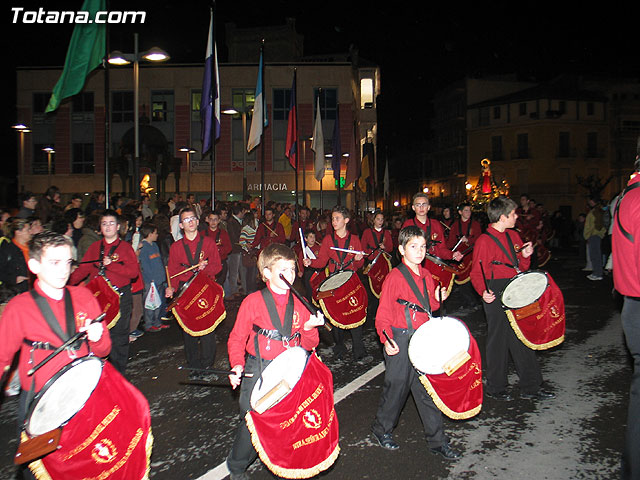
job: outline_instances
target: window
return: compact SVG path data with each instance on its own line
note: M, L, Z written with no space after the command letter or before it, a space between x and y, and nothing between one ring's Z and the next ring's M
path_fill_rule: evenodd
M588 102L587 105L587 115L592 116L595 114L595 107L593 102Z
M93 92L82 92L72 97L72 109L73 113L94 113L94 96Z
M569 132L560 132L559 137L558 156L563 158L570 157L570 136Z
M560 114L565 114L566 112L566 102L564 101L559 101L558 108Z
M488 126L489 124L489 108L480 108L479 111L479 126Z
M527 113L527 104L525 103L520 103L519 106L519 115L522 116L526 115Z
M316 88L314 91L314 119L315 117L315 108L317 104L316 99L320 99L320 108L322 120L335 120L338 107L338 103L337 99L338 93L336 88L324 88L320 89Z
M172 91L152 91L151 96L151 122L173 122L174 106L174 96Z
M72 163L71 168L73 174L91 174L95 172L94 155L94 145L91 143L74 143L72 153Z
M587 135L587 156L592 158L598 156L598 134L595 132L588 132Z
M524 133L525 134L517 134L517 158L523 159L525 158L529 158L528 143L528 134Z
M255 100L255 89L232 89L232 108L238 112L245 112L245 125L246 131L243 131L243 114L239 113L232 116L231 128L232 144L231 171L243 171L245 157L246 159L246 171L256 171L256 154L258 147L250 152L246 151L247 142L251 124L252 111Z
M112 92L112 123L125 123L134 121L134 117L133 92Z
M288 121L288 117L291 100L291 88L285 88L283 89L273 89L272 117L273 121L271 127L271 131L273 146L273 156L272 171L285 171L291 168L289 161L285 156L286 140Z
M494 136L491 138L492 146L492 156L491 160L503 160L503 147L502 136Z
M499 106L495 106L493 109L493 118L496 119L500 119L501 117L501 109Z
M41 114L45 113L45 110L51 96L51 93L33 93L33 113L36 114L40 113Z
M372 78L362 78L360 81L361 109L372 108L374 104L374 86Z
M191 120L199 122L201 119L200 115L202 96L202 90L193 90L191 93Z

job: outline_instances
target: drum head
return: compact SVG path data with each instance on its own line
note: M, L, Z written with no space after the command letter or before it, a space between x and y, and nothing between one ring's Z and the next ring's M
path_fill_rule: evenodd
M431 319L416 330L409 343L408 352L410 360L415 368L422 373L435 375L445 373L444 367L447 362L462 351L467 352L470 345L470 337L466 326L458 319L451 317L437 317Z
M99 358L90 356L75 360L61 370L49 380L35 398L27 417L26 430L30 436L37 436L43 434L59 427L70 420L74 415L82 409L97 385L101 376L103 364Z
M321 291L328 291L336 289L340 287L346 283L350 279L353 274L353 271L342 271L332 275L325 280L320 286L318 290Z
M548 285L548 279L545 273L540 271L530 271L518 274L510 281L504 289L501 295L501 300L504 306L510 309L518 309L529 305L535 302L542 296Z
M262 371L262 385L259 379L253 389L250 401L252 408L256 409L256 403L282 380L286 381L290 388L294 387L301 377L306 366L309 352L301 347L291 347L280 354Z

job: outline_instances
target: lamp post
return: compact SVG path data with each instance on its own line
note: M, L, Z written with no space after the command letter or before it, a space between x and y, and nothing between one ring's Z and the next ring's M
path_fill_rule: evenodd
M134 99L134 169L132 178L133 180L135 192L131 192L137 195L139 194L139 170L140 164L139 153L139 63L141 59L153 62L159 62L168 60L170 58L168 54L158 47L154 47L144 52L139 52L138 43L138 33L134 33L134 54L126 54L119 51L114 51L109 55L108 62L113 65L121 66L133 63Z
M19 175L20 191L24 191L24 174L25 176L24 167L24 133L30 133L31 131L27 125L21 124L16 124L11 127L18 132L19 136L19 167L20 165Z
M240 111L232 107L225 110L221 113L229 115L235 115L240 114L242 119L243 145L246 146L247 142L247 115L253 108L244 108ZM243 170L242 193L242 201L245 201L248 192L247 189L247 157L248 153L246 148L242 148L243 154Z
M50 187L52 184L52 157L54 153L55 155L55 149L51 147L44 147L46 148L41 149L47 153L48 173L48 186Z
M191 193L190 182L191 174L190 159L190 155L197 152L196 151L196 150L190 147L184 146L179 149L180 152L185 152L186 154L187 170L187 194Z

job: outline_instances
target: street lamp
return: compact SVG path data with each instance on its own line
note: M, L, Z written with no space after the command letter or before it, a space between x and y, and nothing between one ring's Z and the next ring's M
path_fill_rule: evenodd
M248 153L246 148L247 142L247 114L253 110L253 108L249 108L247 107L241 110L238 110L232 107L225 110L221 113L229 115L236 115L240 114L242 119L243 139L243 171L242 194L242 201L246 200L247 192L247 157Z
M44 147L46 148L41 149L47 153L48 173L48 186L51 186L52 182L51 175L52 177L52 157L54 153L55 155L55 149L51 147Z
M190 147L184 146L179 149L180 152L186 152L187 172L187 194L191 193L190 184L191 171L190 162L190 155L197 152L196 151L196 150Z
M139 62L141 59L153 62L167 61L170 57L166 52L158 47L154 47L144 52L139 52L138 45L138 34L134 33L134 54L126 54L119 51L115 51L110 54L107 61L112 65L121 66L133 63L134 89L134 162L133 183L136 190L135 194L139 193L139 117Z
M20 180L20 190L24 192L24 174L25 176L24 167L24 133L30 133L31 131L27 125L21 124L16 124L11 127L19 133L19 160L20 170L19 174Z

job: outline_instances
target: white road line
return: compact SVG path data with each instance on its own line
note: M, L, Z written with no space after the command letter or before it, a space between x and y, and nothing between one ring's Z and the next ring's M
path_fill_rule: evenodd
M334 392L334 404L338 404L342 400L343 400L360 388L372 380L384 371L384 362L381 362L345 386ZM203 475L196 480L221 480L228 476L229 474L225 461Z

